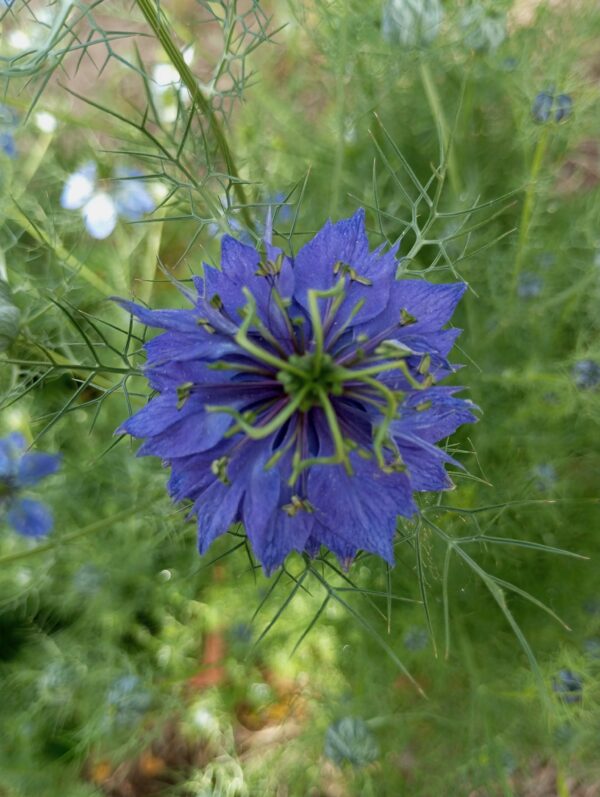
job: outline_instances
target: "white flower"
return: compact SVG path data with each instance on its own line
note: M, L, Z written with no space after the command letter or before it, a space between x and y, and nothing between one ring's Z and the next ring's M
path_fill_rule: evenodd
M182 83L179 73L175 67L170 62L156 64L152 71L151 89L156 107L159 115L164 122L172 122L176 120L178 112L178 106L180 102L186 104L190 102L191 96L186 86ZM188 66L192 63L194 56L194 47L191 45L182 50L183 59Z
M53 133L56 129L58 123L56 118L51 113L44 111L40 111L35 114L34 119L36 125L41 132L49 134Z

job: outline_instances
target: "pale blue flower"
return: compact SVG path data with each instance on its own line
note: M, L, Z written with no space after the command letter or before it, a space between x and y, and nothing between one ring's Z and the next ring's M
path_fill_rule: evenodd
M64 209L81 211L87 231L94 239L101 240L107 238L114 230L119 216L127 221L139 221L142 217L155 209L155 203L142 180L140 172L129 169L117 169L114 174L114 179L111 185L105 189L98 187L96 163L88 162L68 177L61 194L60 203Z

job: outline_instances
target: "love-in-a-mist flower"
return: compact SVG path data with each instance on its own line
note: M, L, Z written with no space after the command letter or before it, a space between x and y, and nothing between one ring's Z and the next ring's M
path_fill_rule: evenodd
M14 136L14 132L18 126L19 120L17 115L12 109L5 105L0 104L0 150L6 155L11 158L15 158L17 154L17 150Z
M382 24L382 34L385 39L395 44L397 43L403 46L425 46L432 43L439 33L444 16L444 12L441 0L386 0L383 7Z
M560 94L555 97L553 90L539 92L534 99L531 110L534 121L541 125L552 120L558 123L564 122L572 115L573 109L573 101L570 95L566 94Z
M64 185L60 200L61 207L68 210L78 210L82 213L87 231L94 239L106 239L114 230L119 217L130 222L140 221L143 216L153 211L156 205L143 180L139 171L131 169L115 169L113 180L103 181L106 185L98 184L96 163L88 162L70 175Z
M180 105L190 106L191 95L186 86L182 83L180 74L173 64L169 62L156 64L152 70L150 85L155 107L161 120L166 123L173 122L177 119ZM186 65L190 66L194 60L195 48L191 45L182 49L182 56Z
M60 466L61 456L38 452L26 452L27 445L24 437L18 433L12 433L0 440L0 519L6 520L11 527L21 535L34 538L44 536L51 531L53 524L52 514L45 504L35 499L22 495L43 479L57 471Z
M465 289L465 284L434 285L422 280L396 280L396 249L370 251L361 210L348 220L328 224L292 258L271 244L270 223L262 252L224 235L220 271L205 266L204 277L193 277L194 291L184 289L190 308L151 310L121 299L121 304L145 324L166 330L145 344L147 356L146 375L157 395L119 430L146 439L138 454L160 456L172 471L168 489L174 501L190 500L197 519L201 553L234 523L242 522L254 552L268 573L281 564L292 550L316 555L323 545L347 565L359 550L369 551L392 563L397 516L411 517L417 510L413 492L446 490L453 485L443 466L453 460L437 443L474 418L472 403L455 396L459 388L438 386L437 382L453 370L446 358L460 330L444 329Z

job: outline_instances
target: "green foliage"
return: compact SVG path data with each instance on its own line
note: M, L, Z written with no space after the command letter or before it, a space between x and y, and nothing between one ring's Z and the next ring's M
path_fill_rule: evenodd
M142 793L151 786L166 795L447 794L524 795L536 758L551 761L559 795L571 773L590 783L597 777L599 595L594 559L597 555L600 388L576 383L573 368L581 359L600 363L598 131L595 36L600 30L600 11L591 1L576 15L543 3L529 26L511 4L446 2L426 43L382 33L383 7L413 14L418 4L291 0L287 3L188 0L179 4L17 0L0 12L3 102L20 116L16 160L1 155L0 247L7 267L0 269L0 436L17 429L45 450L63 452L65 468L39 491L55 515L55 532L35 546L2 527L0 535L0 793L16 797ZM470 283L457 324L465 329L457 356L467 365L456 377L483 411L481 423L453 439L452 452L465 466L452 493L424 499L420 519L400 525L393 571L363 555L345 573L330 556L291 559L269 582L261 575L237 527L201 560L186 509L169 504L159 463L136 459L131 444L113 431L148 398L141 376L145 330L108 300L130 294L153 306L173 306L191 274L218 262L218 236L225 230L257 240L271 206L278 243L295 251L327 218L346 215L364 205L373 241L400 243L403 274ZM101 179L109 179L115 165L137 168L159 206L153 215L118 227L106 242L89 239L81 215L60 208L60 189L68 174L89 159L97 159ZM354 717L349 741L371 751L358 766L337 768L323 758L327 728ZM530 115L534 96L545 89L573 96L574 112L564 123L539 126ZM582 704L567 704L552 692L552 679L561 668L582 674ZM36 113L52 110L57 126L40 125Z

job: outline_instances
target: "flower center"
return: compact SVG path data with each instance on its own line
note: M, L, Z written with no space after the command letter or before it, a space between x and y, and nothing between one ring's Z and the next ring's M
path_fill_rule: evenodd
M338 395L342 394L343 376L330 355L326 353L313 352L300 355L290 355L288 362L294 367L293 371L282 370L277 373L277 380L283 385L285 392L292 396L303 396L298 410L304 412L310 410L313 406L322 404L322 396Z

